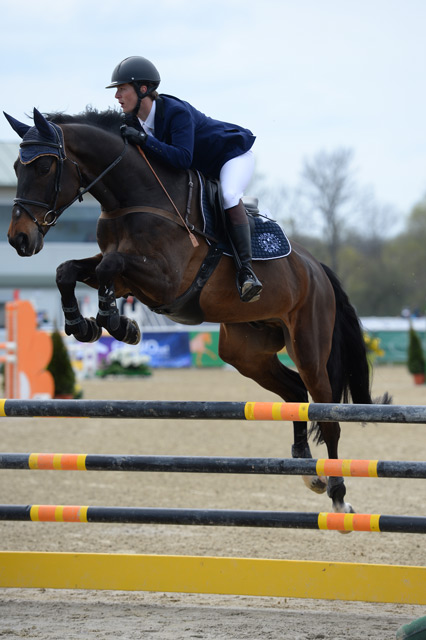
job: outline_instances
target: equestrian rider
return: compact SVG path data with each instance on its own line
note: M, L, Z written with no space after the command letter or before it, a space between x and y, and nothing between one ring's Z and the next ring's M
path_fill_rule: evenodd
M154 156L166 161L176 168L198 170L206 176L220 181L225 211L229 225L229 232L237 254L237 286L242 302L251 302L259 299L262 286L252 268L251 240L249 223L241 197L252 176L254 168L254 157L251 148L255 139L251 131L236 125L218 121L206 116L188 103L170 95L159 95L156 90L160 82L160 76L154 65L144 57L132 56L121 61L114 70L108 88L116 88L115 95L126 117L127 125L122 127L122 136L131 143L141 146Z

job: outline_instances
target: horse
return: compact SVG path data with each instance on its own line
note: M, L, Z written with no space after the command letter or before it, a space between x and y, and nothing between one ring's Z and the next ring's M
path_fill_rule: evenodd
M29 126L6 114L8 121L22 139L20 157L15 163L17 189L7 239L20 256L32 256L42 250L44 237L71 204L89 191L100 204L101 212L97 225L97 241L101 252L84 259L67 261L57 267L56 280L65 319L65 332L83 342L97 341L104 329L117 340L136 345L141 336L137 324L119 313L117 298L131 295L154 311L164 313L177 322L191 324L206 322L220 323L219 357L243 374L287 402L299 402L336 403L352 401L358 404L371 404L369 368L361 324L355 310L337 277L327 266L319 262L303 247L294 242L288 257L255 262L255 270L263 285L260 301L241 303L235 283L236 276L234 262L203 229L201 206L202 177L191 170L177 169L124 142L120 133L121 115L112 109L102 112L90 108L75 116L60 113L42 114L34 108L34 126ZM338 422L319 422L308 429L307 422L295 421L293 425L294 441L291 453L295 458L312 458L308 439L312 433L316 444L325 443L329 458L338 458L338 444L341 430ZM303 477L310 489L318 493L327 492L335 512L354 513L351 503L345 502L346 489L343 477ZM99 309L96 318L83 318L74 293L77 281L98 290ZM296 368L286 367L276 355L285 347ZM390 400L386 393L380 401L387 404Z

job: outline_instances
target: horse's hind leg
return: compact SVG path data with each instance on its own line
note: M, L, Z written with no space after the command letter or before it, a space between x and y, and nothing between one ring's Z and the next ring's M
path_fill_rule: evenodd
M99 339L103 330L99 327L94 318L84 318L81 314L75 294L75 287L77 282L82 282L97 289L97 283L95 277L95 269L102 257L100 254L90 258L79 260L71 260L61 264L57 269L56 274L56 283L61 295L61 302L65 319L65 334L72 335L78 340L82 342L93 342Z
M329 476L327 486L327 495L331 498L334 512L343 513L353 513L354 511L350 503L345 502L346 488L343 477L339 477ZM338 422L322 422L318 424L320 436L320 440L326 443L328 455L330 459L338 459L338 443L340 436L341 429Z
M292 356L297 365L300 375L314 402L323 403L340 402L340 392L333 391L327 367L329 356L329 349L324 349L327 344L327 335L322 335L319 325L316 332L314 327L309 332L305 329L304 340L295 332L292 342L294 346ZM341 429L338 422L319 422L316 426L316 439L318 443L325 442L329 459L338 459L338 445ZM343 477L328 477L327 492L332 501L333 510L337 512L353 512L352 506L344 500L346 489ZM297 324L299 331L303 326L302 321ZM332 323L322 323L322 326L332 326ZM328 339L331 346L331 334ZM304 345L302 349L297 345ZM334 397L338 393L339 397Z
M242 374L254 380L263 387L277 394L287 402L308 402L308 388L314 402L332 402L333 398L326 365L327 361L327 352L324 346L321 354L317 353L318 345L309 331L305 337L293 335L293 340L288 336L285 327L265 325L259 328L241 324L239 325L222 325L221 330L219 348L219 354L223 360L233 365ZM344 501L346 490L343 478L328 478L302 476L305 482L311 490L321 494L326 490L332 501L334 511L351 512L352 507ZM329 458L338 458L337 449L340 432L339 423L322 423L318 426L320 439L326 443ZM294 422L294 444L292 450L293 457L311 458L308 442L307 426L306 422ZM288 345L303 345L303 355L290 347L292 357L297 363L299 373L285 367L278 359L276 354L284 345L284 335Z
M276 354L284 347L283 327L274 327L267 325L252 326L240 325L222 325L220 335L219 354L222 359L232 365L243 375L252 379L264 388L276 394L287 402L308 402L308 394L305 386L299 374L281 363ZM293 422L294 443L292 447L292 458L312 458L308 440L308 431L307 422ZM317 493L324 493L327 488L326 478L315 476L303 476L304 483L313 491Z
M96 268L96 274L99 285L98 289L99 303L99 307L96 321L99 326L105 328L109 334L119 341L132 345L138 344L141 338L141 334L136 321L120 314L117 305L114 284L114 278L122 273L125 267L125 260L124 255L116 252L105 255Z

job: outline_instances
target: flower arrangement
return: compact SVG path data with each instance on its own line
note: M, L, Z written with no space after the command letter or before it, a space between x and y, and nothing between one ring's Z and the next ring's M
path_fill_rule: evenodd
M101 377L116 375L127 376L150 376L152 372L149 366L150 359L149 356L143 355L136 352L132 348L126 347L121 347L111 351L107 356L105 364L95 374Z
M363 336L367 354L367 358L372 365L377 357L383 357L385 352L380 347L380 338L372 336L367 331L363 331Z

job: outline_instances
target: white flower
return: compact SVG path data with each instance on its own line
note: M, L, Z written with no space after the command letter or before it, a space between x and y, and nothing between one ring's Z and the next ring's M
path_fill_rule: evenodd
M149 364L150 360L150 357L144 354L139 353L135 351L130 347L119 347L112 350L108 355L107 360L109 363L116 362L120 364L123 368L133 367L137 368L137 367Z

